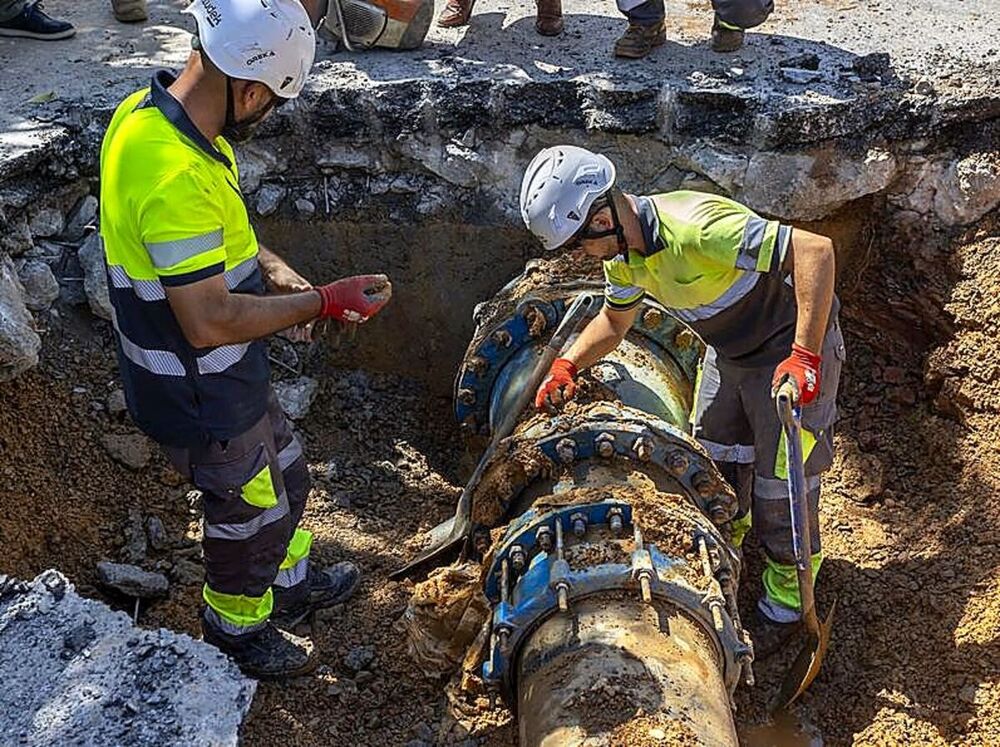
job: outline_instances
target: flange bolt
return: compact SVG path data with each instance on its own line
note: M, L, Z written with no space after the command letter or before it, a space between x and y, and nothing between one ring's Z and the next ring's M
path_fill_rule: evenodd
M583 513L578 512L571 515L570 519L575 537L582 537L586 534L587 528L587 519Z
M614 445L615 437L610 433L604 432L595 437L595 447L598 454L603 458L609 458L614 455L615 451Z
M520 545L513 545L511 548L509 558L510 556L511 566L515 573L520 573L524 570L526 563L526 556L523 547Z
M569 464L575 460L577 447L576 442L571 438L563 438L556 444L556 453L561 462L565 464Z
M619 536L623 530L623 522L622 509L618 507L611 507L608 514L609 528L612 533Z

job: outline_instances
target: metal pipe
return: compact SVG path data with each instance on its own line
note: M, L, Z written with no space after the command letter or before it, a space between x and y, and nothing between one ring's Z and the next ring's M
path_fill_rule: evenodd
M751 678L752 651L734 606L741 560L726 544L726 526L736 512L736 498L713 463L686 431L700 347L695 337L652 301L647 300L621 347L583 374L575 405L566 413L525 415L486 466L471 499L498 502L501 510L484 512L508 525L486 553L483 593L492 606L493 643L483 665L483 681L517 709L521 746L629 743L656 728L667 742L724 746L737 744L730 697L740 680ZM546 329L556 328L573 298L595 282L559 276L559 264L534 261L529 271L476 310L477 330L456 381L456 414L466 433L488 436L527 395L525 384L537 362Z

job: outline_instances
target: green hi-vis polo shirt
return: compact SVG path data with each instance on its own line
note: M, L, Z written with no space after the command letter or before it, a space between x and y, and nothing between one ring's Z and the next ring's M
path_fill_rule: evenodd
M220 274L231 293L263 294L264 287L258 263L258 246L240 191L232 147L221 137L209 143L166 89L174 80L166 71L155 74L150 88L133 93L117 107L104 138L101 151L100 231L105 251L121 373L130 412L137 425L160 443L188 448L214 440L226 440L250 428L264 415L269 391L269 371L265 343L258 341L197 350L187 341L166 298L165 289L193 283Z
M646 244L645 256L633 251L604 263L606 282L606 301L611 308L623 310L636 306L647 292L696 332L726 360L741 366L773 365L788 355L795 333L796 303L790 277L781 269L791 238L791 228L774 221L765 220L738 202L715 195L690 191L679 191L636 199Z

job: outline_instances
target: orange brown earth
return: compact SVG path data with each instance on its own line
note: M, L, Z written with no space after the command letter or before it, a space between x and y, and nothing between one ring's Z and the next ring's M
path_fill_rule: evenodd
M910 257L875 257L859 283L848 283L842 294L850 360L842 385L838 460L826 483L822 520L827 561L821 575L821 604L838 598L834 638L823 672L797 707L797 715L820 731L826 745L1000 745L1000 299L1000 222L996 214L949 246L928 247ZM513 745L517 733L506 710L490 710L484 698L454 718L447 713L444 681L426 677L408 660L405 636L394 625L406 607L413 586L386 578L421 545L419 534L450 514L468 465L446 400L428 395L422 385L396 376L324 368L320 395L301 427L316 484L304 523L317 534L316 553L324 562L350 558L362 567L366 579L354 600L319 617L314 630L324 661L317 673L282 684L262 684L245 730L246 745ZM42 367L4 385L0 420L0 473L5 494L0 522L5 571L28 578L54 565L90 596L101 596L94 585L97 560L123 558L139 524L152 515L164 521L168 542L162 549L147 548L146 567L164 569L172 579L170 598L143 611L139 623L197 633L199 586L197 506L154 448L148 465L135 471L111 459L100 441L106 433L136 434L125 417L108 413L107 397L118 385L108 326L68 314L48 322ZM763 721L763 707L786 662L777 658L757 663L758 688L737 694L737 720L743 729ZM671 726L646 718L622 731L622 744L678 744ZM740 601L749 606L757 592L753 544ZM909 270L890 274L878 264L898 260Z

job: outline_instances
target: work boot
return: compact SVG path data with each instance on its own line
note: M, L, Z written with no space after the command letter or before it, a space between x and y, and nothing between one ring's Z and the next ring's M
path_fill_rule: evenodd
M742 46L744 39L744 30L726 25L716 15L711 34L711 47L713 51L720 53L734 52Z
M448 0L438 19L438 26L445 28L457 27L467 25L471 16L474 6L475 0Z
M112 8L116 19L121 22L126 23L133 23L145 21L148 17L146 0L112 0Z
M662 20L654 24L646 26L630 23L625 33L615 42L614 55L621 58L640 59L646 57L653 48L664 44L666 39L665 30L665 22Z
M311 671L318 663L312 641L281 630L269 621L262 629L243 635L235 636L224 633L203 618L202 623L204 641L213 645L229 656L245 675L258 679L277 679L297 676Z
M275 624L287 629L293 628L316 610L328 608L346 601L356 590L360 582L361 575L359 570L353 563L345 561L319 571L310 564L308 574L304 585L309 591L303 594L297 594L295 599L282 599L282 592L275 587L275 610L271 618Z
M774 621L763 612L758 604L748 622L751 636L753 643L755 660L761 661L773 655L790 644L802 629L801 620L795 620L785 623Z
M561 6L561 0L537 0L537 10L535 26L537 33L546 36L555 36L559 34L563 31L564 25Z
M10 19L0 22L0 36L7 37L18 37L45 40L59 40L71 37L77 32L71 23L54 19L43 12L41 1L27 4L19 14Z

